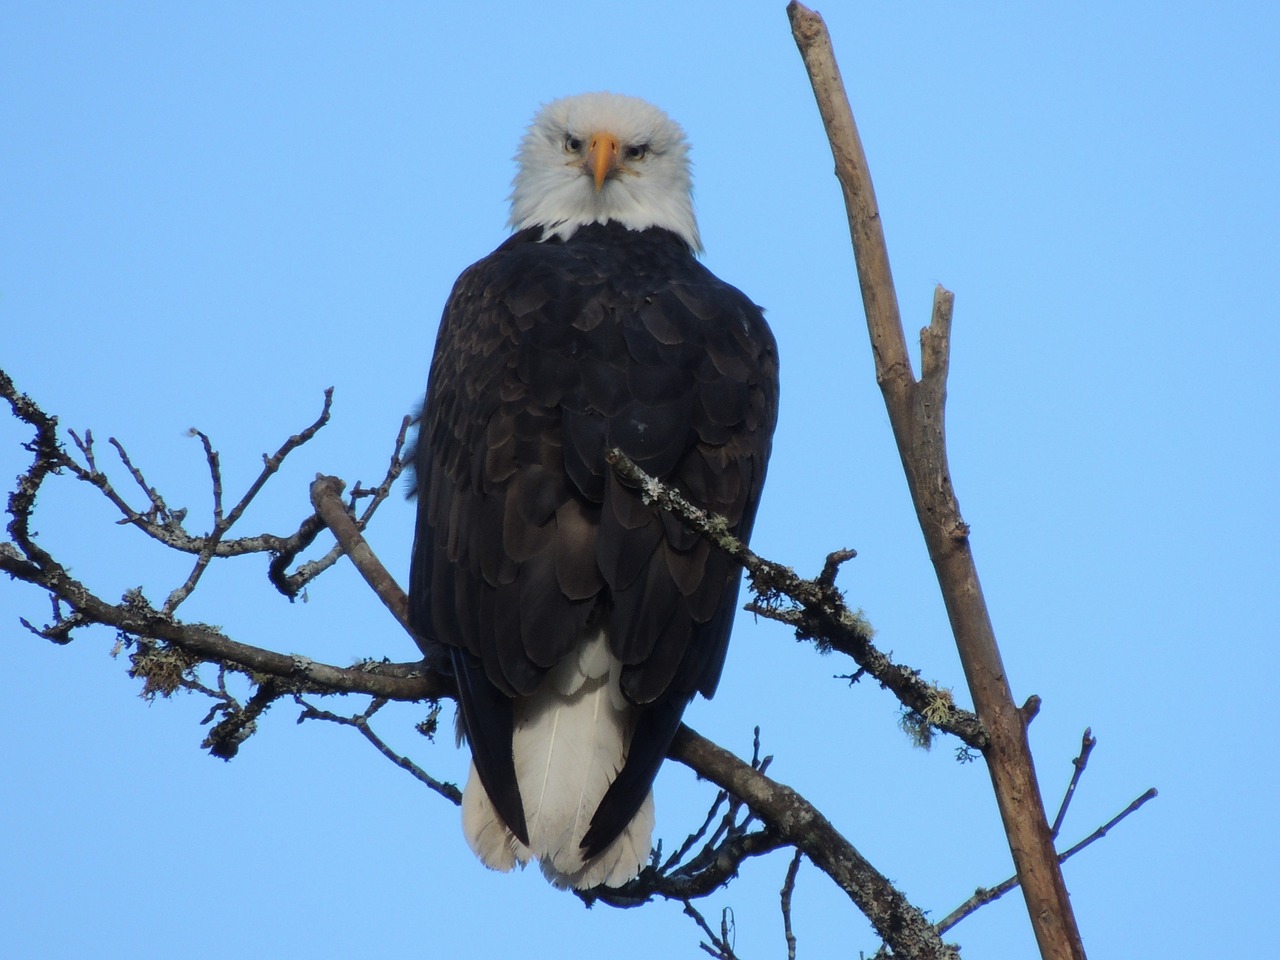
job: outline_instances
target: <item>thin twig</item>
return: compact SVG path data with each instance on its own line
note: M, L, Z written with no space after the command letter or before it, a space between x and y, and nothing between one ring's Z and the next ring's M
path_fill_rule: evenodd
M333 386L325 389L322 411L314 422L297 434L290 436L273 455L263 455L263 468L236 505L224 516L223 511L220 457L206 434L193 427L191 432L202 441L211 475L214 523L210 532L204 539L193 569L184 583L171 593L163 608L165 613L171 614L190 594L203 574L224 536L237 522L268 480L277 472L289 454L310 440L329 421L333 394Z
M949 914L935 926L940 936L981 907L994 901L1018 886L1019 878L1015 875L990 888L978 888L972 896ZM1150 788L1114 817L1076 844L1057 855L1057 861L1061 864L1089 845L1101 838L1112 828L1158 794L1156 788Z
M786 873L780 895L788 960L796 960L796 939L792 926L791 907L798 870L803 854L800 850L796 850Z
M1060 855L1059 859L1064 861L1103 837L1115 826L1146 803L1159 795L1155 787L1149 789L1133 801L1122 811L1086 837L1069 848Z
M291 559L308 546L323 526L313 514L294 535L282 536L267 533L228 540L225 534L243 512L247 504L289 453L309 440L327 420L331 394L326 391L325 404L317 421L289 439L273 457L264 457L264 470L229 517L223 518L220 531L218 521L222 514L220 469L209 439L198 430L192 430L204 445L213 483L215 526L209 537L191 535L182 526L187 509L170 510L161 494L147 482L140 468L134 464L121 442L113 437L109 439L122 464L149 502L146 511L136 511L114 487L107 476L98 469L91 431L86 431L83 440L73 431L68 431L87 464L82 465L55 446L50 454L56 469L66 469L79 480L94 485L123 515L120 523L132 525L166 546L182 552L198 555L206 553L213 557L228 557L263 552L288 555ZM338 550L327 563L317 563L290 595L295 595L302 584L332 564L341 554ZM373 493L383 499L390 483L386 479ZM14 392L11 403L18 399L9 380L8 387L0 393L7 397ZM403 426L392 461L398 458L405 430ZM372 503L360 520L364 524L377 506ZM394 463L389 476L392 480L403 467Z
M702 915L689 900L683 901L685 915L691 917L704 933L709 941L698 944L702 950L717 960L738 960L731 943L731 912L728 907L722 911L721 924L721 932L718 936L711 928Z
M167 518L170 513L163 499L155 488L151 487L147 482L140 469L133 464L121 443L114 437L109 437L108 442L116 451L117 455L137 485L147 497L151 504L151 508L148 512L148 516L163 518ZM126 509L126 513L133 512Z
M1055 840L1059 834L1062 824L1079 782L1088 762L1089 757L1097 742L1091 733L1091 728L1087 727L1083 733L1080 754L1072 761L1074 769L1072 776L1051 828L1051 835Z
M93 447L93 438L91 429L85 429L85 436L83 440L78 436L74 430L68 428L67 432L83 455L91 473L96 473L96 464Z
M659 868L660 872L669 872L677 866L685 858L695 845L705 837L711 823L717 816L729 797L728 791L719 790L702 824L686 838L679 848L664 861Z
M220 526L224 516L222 499L223 495L222 479L219 453L213 449L211 440L205 433L194 427L189 432L201 441L210 473L211 486L213 502L213 517L215 529Z
M334 390L332 386L324 389L324 399L321 412L315 421L298 433L288 438L273 455L263 455L263 468L237 504L226 517L226 524L228 528L235 523L265 484L279 469L289 454L312 439L329 421Z
M310 720L320 720L354 728L385 757L437 793L455 805L461 805L462 794L456 785L436 779L406 756L393 751L374 731L369 723L370 718L388 702L383 698L375 698L364 713L346 717L319 708L300 697L294 697L295 701L304 708L298 719L298 724Z
M161 610L169 616L190 596L214 556L218 545L229 526L224 520L222 499L223 495L222 477L219 454L213 447L209 437L202 431L192 427L191 433L201 441L209 470L213 505L213 523L209 534L205 538L196 560L185 581L170 593Z

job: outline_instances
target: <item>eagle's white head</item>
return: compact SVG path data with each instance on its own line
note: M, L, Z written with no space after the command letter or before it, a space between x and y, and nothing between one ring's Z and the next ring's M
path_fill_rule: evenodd
M680 235L695 252L702 249L692 205L688 148L683 129L662 111L641 99L609 93L589 93L557 100L542 107L523 138L517 158L519 168L512 188L510 225L517 230L542 225L545 237L569 238L581 225L614 220L635 231L658 226Z

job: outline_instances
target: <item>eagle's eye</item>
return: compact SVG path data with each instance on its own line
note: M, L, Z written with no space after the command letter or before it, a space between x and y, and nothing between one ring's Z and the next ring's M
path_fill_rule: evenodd
M631 144L626 147L624 152L627 159L636 161L645 159L649 149L649 144Z
M573 153L580 153L583 145L583 143L581 139L571 134L567 134L564 140L564 148L566 152Z

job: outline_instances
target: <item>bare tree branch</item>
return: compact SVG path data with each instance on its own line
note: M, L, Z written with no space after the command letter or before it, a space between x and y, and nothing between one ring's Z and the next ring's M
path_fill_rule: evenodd
M830 554L818 579L804 580L789 567L761 558L729 532L726 520L692 505L679 491L667 486L645 473L619 450L612 449L606 458L622 479L640 490L643 500L675 515L745 566L757 598L746 609L792 626L800 638L813 640L822 650L843 652L898 697L901 702L939 730L953 734L976 750L986 747L987 736L975 715L958 707L945 692L921 679L919 671L893 662L871 644L873 630L859 611L851 611L834 585L834 572L840 562L853 556L853 551L843 550Z
M56 421L14 390L5 376L0 387L16 413L35 428L35 459L10 500L12 542L0 550L0 570L45 589L54 597L54 624L38 632L65 643L73 626L100 624L114 628L134 650L131 673L143 680L145 695L167 695L181 688L202 693L215 700L209 718L221 717L204 742L213 753L231 757L257 726L257 720L278 698L309 694L364 693L380 700L419 701L453 697L452 680L424 663L399 664L366 662L347 668L317 663L303 656L282 654L233 640L214 627L181 621L170 612L154 608L140 589L130 590L118 605L100 599L36 544L29 533L30 517L41 484L67 462L56 438ZM927 921L803 796L765 776L757 738L754 761L748 764L685 727L678 734L669 754L733 796L721 825L692 858L661 873L656 863L629 885L615 891L591 891L592 896L623 907L656 896L688 901L724 886L747 859L789 844L804 850L871 917L876 928L900 957L934 958L955 956L933 934ZM342 495L342 481L321 477L312 485L316 515L330 525L340 545L403 627L407 605L402 591L368 548ZM385 745L367 725L368 713L345 718L304 702L303 719L323 719L354 726L379 750L418 777L417 768ZM225 689L226 671L244 674L256 688L244 706ZM194 673L201 663L217 665L218 689L202 684ZM751 808L748 816L738 817L739 801ZM92 464L88 434L81 450ZM158 492L147 494L153 504L164 503ZM830 582L818 586L833 592Z
M734 923L731 910L727 907L722 911L721 922L721 932L716 935L700 912L690 902L684 901L684 913L693 919L708 939L698 945L701 949L716 960L739 960L733 948Z
M660 843L653 853L650 864L638 877L618 888L600 888L575 893L588 905L600 900L616 907L636 907L657 897L684 902L706 896L725 886L734 878L745 861L787 845L778 832L767 825L755 830L750 829L759 820L749 807L743 817L743 801L726 790L721 789L700 826L686 838L676 851L663 861ZM760 758L760 730L756 727L750 768L763 773L771 761L771 757ZM719 823L713 831L710 826L718 819Z
M947 464L944 417L953 295L938 287L931 323L921 334L922 379L913 374L870 173L827 30L820 16L794 0L787 6L793 33L808 72L830 143L844 197L877 377L884 398L916 511L938 579L977 714L990 739L983 751L1039 948L1045 960L1083 960L1085 954L1048 827L1026 734L1025 720L1013 700L969 545L969 529L960 516Z
M197 555L209 550L209 539L215 540L210 556L227 557L259 552L281 552L291 548L299 534L288 537L266 534L227 540L223 536L238 520L269 478L276 473L289 454L310 440L328 421L333 391L328 388L321 414L311 425L288 439L273 456L263 456L264 468L231 512L223 517L220 464L207 435L193 428L192 434L201 440L211 475L214 504L214 528L208 536L191 535L183 526L188 511L170 509L158 491L148 484L140 468L133 463L123 445L114 437L108 439L121 462L150 504L146 511L135 510L98 467L94 452L91 432L87 431L83 440L72 431L71 435L86 462L83 466L59 448L55 458L60 469L66 469L80 480L97 487L122 515L122 523L130 524L172 549ZM0 394L8 397L13 385L10 381Z
M348 511L341 498L345 485L338 477L318 476L309 489L317 514L334 534L343 550L382 602L406 631L412 633L409 625L407 596L374 554L361 533L358 524Z
M958 958L957 949L942 942L927 919L835 829L825 817L794 790L767 777L682 724L668 754L748 803L760 819L778 831L779 835L802 852L846 893L872 924L878 934L900 957Z
M304 708L298 719L298 724L310 720L320 720L354 728L386 758L456 806L461 804L462 794L455 784L437 780L406 756L395 752L372 728L369 721L388 701L382 698L375 698L364 712L348 717L323 710L295 695L296 702Z
M1018 877L1015 875L990 888L978 888L973 895L937 924L936 928L940 934L952 928L966 917L982 907L996 900L1018 885ZM1156 788L1150 788L1132 802L1122 811L1086 837L1068 849L1057 855L1058 862L1062 863L1105 835L1112 828L1147 802L1158 795Z
M317 512L304 521L297 536L298 542L276 551L269 568L268 579L283 593L292 599L313 579L336 562L344 553L340 542L321 558L303 564L291 575L285 572L301 551L309 547L317 533L328 525ZM407 433L412 421L410 417L406 416L402 419L385 477L377 487L370 489L362 488L358 482L351 492L349 510L354 516L357 499L368 498L369 502L355 523L357 530L365 529L380 505L385 501L406 465L403 455Z
M80 626L103 625L117 630L117 646L131 646L131 674L141 680L147 698L187 689L214 701L205 722L216 720L203 744L216 756L233 757L273 703L289 696L304 708L299 720L323 720L356 728L380 753L455 804L458 788L434 778L375 734L368 720L389 700L434 702L455 696L451 678L426 663L361 662L351 667L338 667L237 642L211 626L178 620L172 610L154 608L140 589L129 590L118 604L101 600L39 546L31 532L31 516L41 485L62 471L80 480L99 477L91 433L73 437L85 464L73 462L59 446L55 420L18 392L0 370L0 394L35 433L27 447L35 456L9 498L9 542L0 542L0 570L50 592L53 622L32 631L63 644ZM701 826L664 863L659 851L639 877L619 889L599 889L579 894L588 903L600 900L618 907L636 906L657 897L686 904L726 886L747 860L787 845L797 850L783 891L793 890L799 854L807 855L868 916L893 956L928 958L957 956L932 925L799 793L765 776L771 757L761 757L758 728L749 764L682 726L668 754L722 788ZM892 664L869 644L870 629L857 613L849 611L833 583L840 564L853 557L852 551L834 551L815 580L803 580L785 567L759 557L727 534L723 520L704 514L620 457L614 467L657 505L673 512L744 563L761 598L755 604L807 629L821 645L853 654L864 671L896 691L909 711L920 708L920 722L984 743L981 725L908 668ZM305 521L299 532L327 525L338 541L331 553L348 555L404 629L407 602L403 592L369 548L360 531L374 507L385 498L400 468L405 428L403 423L387 476L377 489L355 488L344 502L342 480L321 476L312 484L313 524ZM144 489L156 524L182 524L117 443L113 443L135 482ZM363 712L347 716L318 708L305 695L366 694L374 699ZM707 951L732 957L729 914L724 915L719 935L703 922ZM243 704L227 687L227 674L238 673L248 679L252 693ZM211 483L220 484L220 465L211 444L205 443ZM1073 855L1142 803L1138 803L1062 856ZM971 898L966 913L999 896L999 887ZM196 671L207 662L218 669L214 686L202 681ZM221 557L217 538L201 542L210 559ZM371 501L358 521L353 512L362 497ZM843 625L832 641L821 632L831 624ZM438 705L420 729L431 733ZM1074 785L1088 754L1082 749ZM215 493L215 533L220 499Z

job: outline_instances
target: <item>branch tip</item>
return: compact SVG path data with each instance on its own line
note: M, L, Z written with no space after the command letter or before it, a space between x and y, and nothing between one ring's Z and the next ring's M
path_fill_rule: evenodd
M1024 703L1019 711L1023 719L1024 726L1028 726L1039 713L1042 705L1042 700L1039 695L1033 694Z

